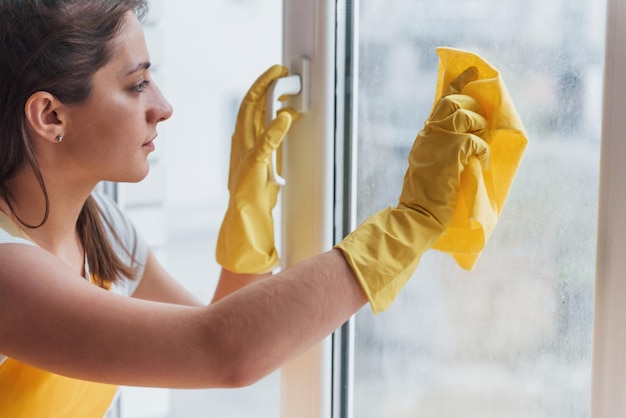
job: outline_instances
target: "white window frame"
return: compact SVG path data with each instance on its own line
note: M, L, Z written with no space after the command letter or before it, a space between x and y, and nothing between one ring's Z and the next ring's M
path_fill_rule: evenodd
M358 38L358 2L313 0L305 2L284 0L283 63L294 70L302 57L309 58L310 64L310 94L307 112L292 128L284 146L284 171L287 183L282 192L282 245L286 267L331 248L345 233L353 228L356 217L354 180L356 176L356 140L356 109L357 75L353 64L358 62L358 50L352 41ZM281 416L309 418L352 417L352 400L353 328L351 319L331 337L281 369Z
M345 132L355 133L355 115L347 128L340 119L346 109L357 109L342 101L343 91L334 91L347 88L341 79L345 64L341 31L346 23L357 31L356 20L344 20L345 1L330 2L321 0L298 1L284 0L284 65L289 65L300 56L307 56L311 63L311 103L307 113L292 130L285 151L285 171L288 183L284 190L283 209L283 243L287 266L332 247L334 225L335 238L354 223L352 200L333 200L333 187L352 197L354 192L351 183L356 163L352 157L354 150L339 148L333 156L333 144L336 136L345 138ZM599 207L597 262L594 317L591 404L591 418L610 418L626 415L626 328L624 324L626 313L626 281L622 277L626 269L626 216L623 209L626 205L626 165L623 160L626 155L626 119L621 115L626 106L626 49L623 41L626 37L626 3L619 0L608 0L607 19ZM334 339L330 338L281 370L281 416L312 418L351 418L351 358L336 358L343 351L351 352L352 330L349 323ZM345 373L332 372L333 355ZM333 180L333 161L339 162L337 167L338 178ZM358 17L358 0L354 0L352 13ZM358 63L356 46L352 52L356 69ZM356 74L352 74L352 87L356 86ZM348 391L338 391L337 387L346 385ZM348 182L343 182L342 175L352 177ZM336 217L333 226L333 209Z
M333 243L334 127L334 105L335 87L335 3L321 0L299 1L285 0L283 4L283 64L294 69L304 56L310 63L310 79L302 81L311 85L307 112L292 128L283 146L283 173L287 182L282 191L282 246L284 267L290 266L311 256L330 249ZM281 368L281 417L331 418L332 390L332 336Z
M624 321L626 314L626 281L624 277L626 270L626 216L623 211L626 206L626 165L623 160L626 155L626 118L622 115L626 105L626 50L624 43L626 36L626 3L620 0L607 0L607 26L604 83L602 138L600 161L600 175L598 225L597 267L595 295L593 345L591 418L609 418L626 416L626 329Z

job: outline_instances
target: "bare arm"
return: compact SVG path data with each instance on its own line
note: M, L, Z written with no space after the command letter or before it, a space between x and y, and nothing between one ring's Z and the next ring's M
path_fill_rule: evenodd
M52 255L40 249L17 244L5 244L0 252L0 331L0 353L53 372L82 379L130 385L174 387L230 387L248 385L261 378L326 336L343 323L367 301L340 251L335 250L321 255L267 279L251 285L207 307L192 307L127 298L111 294L88 284Z

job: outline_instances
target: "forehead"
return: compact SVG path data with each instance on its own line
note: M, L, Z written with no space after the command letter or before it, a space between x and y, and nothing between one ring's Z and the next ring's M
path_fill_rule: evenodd
M149 56L146 45L144 33L141 24L133 12L128 12L125 16L118 34L112 41L111 47L112 57L110 61L102 70L106 69L122 71L131 71L140 63L149 61Z

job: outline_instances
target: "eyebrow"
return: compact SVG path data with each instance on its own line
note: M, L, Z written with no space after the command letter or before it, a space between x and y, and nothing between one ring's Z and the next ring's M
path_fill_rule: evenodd
M145 70L150 68L151 64L150 62L141 62L134 68L130 70L127 74L127 75L131 75L134 73Z

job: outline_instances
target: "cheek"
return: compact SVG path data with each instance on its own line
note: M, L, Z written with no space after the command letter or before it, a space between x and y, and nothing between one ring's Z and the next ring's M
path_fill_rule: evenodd
M136 117L136 113L130 111L124 112L114 111L106 112L103 117L93 120L93 122L88 128L89 143L96 149L116 149L120 150L136 148L143 143L143 127L140 119Z
M117 171L125 166L133 166L143 157L141 147L145 140L146 131L145 116L141 114L141 102L135 98L121 93L116 96L110 96L100 95L101 100L95 101L79 109L72 115L71 134L67 142L73 148L72 153L77 160L83 160L83 164L88 164L99 167L99 170L112 169Z

